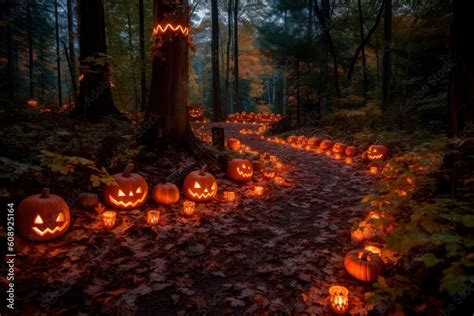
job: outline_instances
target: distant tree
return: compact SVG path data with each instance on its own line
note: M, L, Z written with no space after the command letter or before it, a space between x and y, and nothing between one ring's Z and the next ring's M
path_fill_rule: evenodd
M219 25L218 0L211 0L212 39L211 43L212 57L212 93L213 113L213 117L214 121L222 120L222 113L220 91L220 79L219 56Z
M239 0L235 0L234 7L234 47L233 45L234 51L234 104L235 102L234 111L239 113L241 110L240 102L239 85L239 49L238 45L239 43L238 30L239 4Z
M77 97L77 84L76 69L76 65L74 33L74 26L73 19L74 13L72 4L72 0L67 0L67 17L68 33L69 53L70 69L72 88L73 88L74 98Z
M146 105L146 81L145 60L145 48L144 27L145 29L144 22L144 5L143 0L139 0L139 38L140 60L140 67L141 89L141 112L145 111Z
M391 100L391 69L392 61L391 63L392 37L392 0L385 0L384 17L384 27L383 64L383 105L384 109L390 108Z
M62 91L61 70L61 64L59 38L59 29L58 4L58 0L55 0L54 5L55 3L55 15L56 37L56 50L57 72L57 79L58 99L59 107L62 107Z

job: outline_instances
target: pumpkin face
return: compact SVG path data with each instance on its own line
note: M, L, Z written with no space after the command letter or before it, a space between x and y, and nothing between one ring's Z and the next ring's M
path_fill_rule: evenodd
M372 161L375 160L385 160L387 156L388 152L386 147L381 145L373 145L369 147L367 151L367 155L368 159Z
M271 168L266 168L263 170L263 174L266 179L273 179L275 177L276 173L275 169Z
M239 139L235 138L229 138L227 142L227 146L232 150L238 150L240 149L241 143Z
M17 224L20 235L27 239L41 241L51 240L60 236L66 232L70 224L70 214L69 209L65 201L60 197L56 195L50 194L48 189L43 189L43 193L27 197L19 204L17 211Z
M191 120L200 120L203 118L204 114L204 110L198 107L190 107L192 108L188 108L188 116L189 116Z
M336 154L343 154L345 153L346 145L341 143L336 143L332 148L332 152Z
M174 204L179 200L180 194L178 187L174 184L170 183L166 183L162 184L159 184L154 187L152 195L154 201L158 204L165 205L169 205Z
M330 140L324 140L320 143L319 148L323 150L327 150L332 148L334 144L335 143Z
M253 167L249 160L243 159L234 159L229 162L227 169L227 174L230 179L237 182L242 182L247 181L251 179L253 175Z
M350 275L359 280L365 282L371 282L375 281L382 272L384 266L383 262L378 255L366 250L353 250L346 255L344 259L344 265L346 270Z
M104 190L104 197L106 202L109 206L124 209L133 209L142 206L146 201L148 194L148 185L145 179L140 175L136 173L131 173L134 164L128 164L124 171L125 172L112 175L118 185L114 186L107 186Z
M346 146L345 152L345 156L350 157L354 157L357 153L357 148L353 146L348 146L347 148Z
M193 201L198 202L205 202L214 199L217 193L217 184L216 180L213 175L205 171L205 166L201 170L197 170L192 172L187 175L184 181L183 186L183 191L187 198Z

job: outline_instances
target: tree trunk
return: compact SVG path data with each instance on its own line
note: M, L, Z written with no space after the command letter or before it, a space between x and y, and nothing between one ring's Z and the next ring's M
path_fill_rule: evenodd
M234 67L234 88L235 112L241 112L239 89L239 60L238 37L238 10L239 0L235 0L234 11Z
M212 90L213 112L213 117L214 121L218 121L222 119L222 113L220 95L220 79L219 56L219 23L218 4L217 0L211 0L212 31L212 40L211 44L212 60Z
M383 106L384 110L389 109L391 102L391 59L392 37L392 0L385 0L384 29L384 44L383 67Z
M367 71L366 62L365 49L365 45L364 45L361 52L362 56L362 66L364 85L364 93L366 94L368 91L368 84ZM358 0L359 21L361 43L364 42L364 22L363 17L361 0Z
M132 65L134 64L133 57L133 51L132 36L133 38L132 30L130 12L127 6L127 24L128 38L129 52L129 56L130 64ZM132 78L134 92L135 98L135 112L139 112L139 98L137 89L136 76L135 77L136 72L133 70L131 70L131 74Z
M143 0L139 0L139 35L140 61L140 65L141 87L141 111L144 112L146 107L146 83L145 60L145 50L144 27L144 4Z
M61 62L60 57L59 36L59 29L58 8L58 0L55 0L55 17L56 37L56 48L57 74L58 94L59 107L61 108L62 106L62 88L61 83L62 85L61 78L61 68L60 66Z
M139 141L150 148L163 147L171 144L180 146L192 135L185 107L187 102L188 92L188 14L188 1L184 0L172 2L165 0L154 0L153 16L154 32L154 46L152 64L152 75L149 99L145 115L145 120L139 131Z
M230 55L232 32L232 0L228 0L227 17L227 23L228 21L227 30L226 55L226 59L225 82L225 106L227 115L232 113L231 93L230 88Z
M6 19L6 31L7 53L7 70L8 78L7 76L8 88L8 96L11 98L15 96L15 77L14 56L13 41L12 26L11 19ZM11 17L10 6L10 0L6 0L4 5L5 9L5 15Z
M282 114L285 115L287 114L287 104L288 100L287 91L287 68L286 65L283 71L283 95L282 110Z
M463 0L453 0L453 18L451 28L450 40L451 66L449 97L449 110L450 116L448 134L449 138L468 135L472 135L474 131L474 64L473 57L474 51L471 44L471 35L465 31L474 28L474 21L471 16L474 5L473 1Z
M327 115L330 111L330 107L329 98L330 97L329 90L329 45L326 37L321 42L321 52L322 56L321 58L320 73L321 79L320 90L321 98L320 115L323 116ZM328 1L323 0L321 7L322 14L318 15L319 19L323 19L323 16L328 18L329 14L329 5ZM317 2L315 7L317 8Z
M43 104L44 104L45 96L45 75L44 68L45 70L44 53L44 45L43 38L41 35L40 40L40 54L41 74L41 79L40 83L41 89L41 96L40 103Z
M80 0L79 5L80 33L80 77L79 94L77 100L77 104L73 112L74 116L89 120L93 120L108 115L121 116L120 112L116 108L113 101L110 83L109 65L107 55L104 13L103 0Z
M71 80L74 96L75 99L77 96L77 89L76 66L76 62L74 42L73 14L72 0L67 0L67 12L68 28L69 50L70 72L71 76Z
M296 106L297 124L299 125L301 121L300 114L300 89L299 85L300 69L300 65L299 67L300 62L298 58L296 61Z
M34 69L33 50L32 25L31 8L32 2L28 2L27 7L27 12L28 34L28 42L29 64L29 96L30 98L34 98L34 82L33 73Z

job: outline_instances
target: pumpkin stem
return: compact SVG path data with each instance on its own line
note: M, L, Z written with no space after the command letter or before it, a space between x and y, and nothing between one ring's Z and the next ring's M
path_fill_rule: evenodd
M49 188L44 188L43 187L42 192L40 197L43 198L48 198L49 196L50 191Z
M204 175L207 169L207 165L206 164L202 166L200 173L201 176Z
M134 164L132 163L131 163L127 164L127 165L122 173L122 176L125 177L129 177L132 170L133 170L134 166Z

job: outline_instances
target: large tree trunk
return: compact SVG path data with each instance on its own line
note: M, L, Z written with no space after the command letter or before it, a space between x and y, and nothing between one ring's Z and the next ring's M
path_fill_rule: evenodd
M383 67L383 106L385 110L390 107L391 101L391 60L392 38L392 0L385 0L384 29L384 44Z
M11 19L5 19L6 23L6 36L7 58L7 71L8 93L9 98L14 97L15 93L15 75L14 58L13 37L12 24ZM2 18L11 16L10 5L11 5L10 0L6 0L5 3L1 4L0 5L4 12L2 12Z
M57 67L57 78L58 98L59 106L61 109L62 105L62 95L61 68L60 52L59 39L59 28L58 7L58 0L55 0L55 17L56 37L56 55Z
M321 78L320 91L321 96L320 109L320 115L322 116L327 115L330 111L330 106L329 99L330 95L329 90L329 45L326 37L321 42L321 55L320 74ZM321 14L317 15L319 19L329 18L329 2L324 0L323 0L321 6ZM317 3L315 7L317 8Z
M296 64L296 111L297 119L297 123L299 126L301 121L300 112L300 82L299 84L300 76L300 61L297 57Z
M132 65L134 64L133 55L133 49L134 47L132 43L133 41L133 35L132 31L131 18L129 8L127 8L127 26L128 38L129 52L129 56L130 64ZM133 85L135 100L135 112L139 112L139 98L137 88L136 76L136 72L133 70L131 70L131 73Z
M365 49L365 45L364 45L361 52L362 56L362 66L364 85L364 93L368 93L368 84L367 71L366 62ZM358 0L359 23L361 42L361 43L364 42L364 22L363 17L361 0Z
M227 23L228 21L227 30L226 55L226 59L225 82L225 103L226 113L228 114L232 113L231 91L230 90L230 55L231 43L232 35L231 37L232 29L232 0L228 0L227 17Z
M234 11L234 67L234 94L235 106L234 108L235 112L241 112L240 100L239 87L239 60L238 37L238 10L239 0L235 0Z
M34 80L33 75L34 69L33 48L32 26L31 8L32 4L31 2L28 2L27 7L27 12L28 34L28 39L29 71L29 96L30 98L34 98Z
M141 111L144 112L146 107L146 83L145 60L145 50L144 27L144 5L143 0L139 0L139 35L140 61L140 65L141 87Z
M69 51L70 70L72 87L73 88L74 98L78 97L77 96L77 89L76 66L76 62L74 42L73 16L72 0L67 0L67 11L68 29Z
M145 119L138 136L141 142L150 148L161 147L171 144L179 146L189 139L192 135L185 108L188 94L188 13L188 0L170 2L166 0L155 0L153 12L154 29L153 33L154 39L154 45L152 65L152 75L149 99L145 115Z
M451 70L449 94L449 111L450 115L448 137L458 137L462 135L472 134L474 131L474 60L473 62L474 50L471 44L471 35L466 30L473 29L474 25L474 20L471 16L474 5L472 1L468 0L453 0L453 18L451 28L450 43L452 68Z
M213 112L213 117L214 121L222 120L222 114L220 94L220 79L219 56L219 25L218 4L217 0L211 0L212 31L212 40L211 44L212 58L212 90Z
M79 93L76 105L73 112L75 116L90 120L109 115L121 116L114 104L112 96L110 81L109 65L107 55L104 13L103 0L80 0L79 5L80 31L80 80Z

